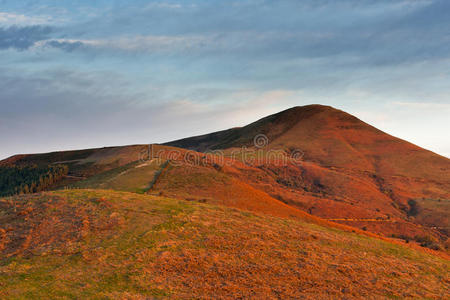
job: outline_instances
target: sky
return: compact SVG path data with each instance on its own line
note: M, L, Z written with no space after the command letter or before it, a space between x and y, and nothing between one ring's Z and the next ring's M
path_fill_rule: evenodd
M450 0L344 0L338 1L316 0L245 0L233 1L197 0L193 1L47 0L0 0L0 159L16 154L119 145L157 143L248 124L262 117L291 107L316 103L330 105L348 112L384 131L450 158Z

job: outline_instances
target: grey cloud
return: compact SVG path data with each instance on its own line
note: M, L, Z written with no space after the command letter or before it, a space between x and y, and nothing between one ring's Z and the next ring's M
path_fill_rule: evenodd
M45 43L46 46L50 46L51 47L56 48L69 52L71 52L80 48L84 46L83 42L77 41L72 42L64 41L50 40Z
M36 25L34 26L27 26L23 27L13 26L5 28L0 28L0 49L7 49L11 48L19 50L25 50L33 46L37 42L47 39L53 30L50 26L44 26Z
M445 0L425 1L409 1L405 0L391 1L352 0L334 1L252 1L233 2L205 2L187 1L182 4L138 6L132 4L112 6L105 16L99 17L68 30L83 32L83 39L78 36L80 42L48 42L49 45L67 51L83 50L92 52L117 51L134 53L141 52L150 55L157 53L163 55L181 54L192 59L208 57L215 59L269 60L274 63L299 58L333 58L354 57L353 64L364 65L385 65L446 58L450 57L450 44L448 16L450 2ZM196 44L187 48L180 43L174 43L166 47L153 48L145 37L159 37L176 38L181 36L188 37L197 37ZM88 34L107 41L102 47L93 47L87 44L83 45L82 40L89 40ZM126 47L116 38L127 35ZM133 36L140 37L133 42Z
M38 74L34 76L10 73L10 70L0 69L0 102L2 106L0 113L0 135L7 143L0 148L0 158L17 153L47 151L48 149L61 150L69 148L81 148L110 145L157 142L166 141L194 133L199 133L200 124L210 124L214 130L224 127L219 125L213 126L214 122L224 122L215 117L218 113L224 114L223 107L205 103L201 104L186 100L163 101L159 90L156 94L148 93L144 95L135 92L133 86L117 74L93 73L83 73L64 70L56 70ZM233 111L230 111L225 119L232 120ZM153 98L158 101L154 102L147 100Z
M0 113L0 118L6 118L19 115L26 118L36 115L58 115L64 118L78 118L102 111L107 113L113 109L121 109L130 100L136 97L136 93L130 92L129 83L118 74L113 72L82 72L65 69L57 69L45 71L35 75L21 74L14 70L0 68L0 102L2 106ZM104 81L108 82L111 86L106 85ZM79 115L73 115L74 110Z

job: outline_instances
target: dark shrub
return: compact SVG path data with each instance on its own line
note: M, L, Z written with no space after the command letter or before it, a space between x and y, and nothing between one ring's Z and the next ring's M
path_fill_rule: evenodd
M408 201L409 209L407 213L409 217L410 216L416 216L420 211L420 207L416 200L411 199L409 200Z

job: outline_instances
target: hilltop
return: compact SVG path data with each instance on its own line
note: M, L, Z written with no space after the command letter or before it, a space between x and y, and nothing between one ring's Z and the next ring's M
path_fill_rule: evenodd
M267 136L270 142L281 136L295 125L319 113L334 110L331 106L316 105L297 106L261 119L246 126L242 127L237 127L230 129L204 135L192 137L166 143L165 145L193 150L203 152L208 150L223 149L235 147L249 146L253 146L253 140L256 135L263 134Z
M298 106L266 117L244 127L231 129L205 135L188 138L167 143L165 145L203 152L208 150L223 149L246 146L253 147L254 137L259 134L264 134L268 140L268 147L272 149L299 149L303 151L305 160L315 162L321 165L338 167L378 173L385 175L392 175L414 177L426 177L433 179L450 181L450 160L441 156L383 132L374 127L347 113L329 106L317 105L309 105L305 106Z

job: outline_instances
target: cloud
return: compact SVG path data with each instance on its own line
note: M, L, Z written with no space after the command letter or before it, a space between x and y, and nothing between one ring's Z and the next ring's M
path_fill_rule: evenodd
M162 2L153 2L148 4L144 9L148 10L157 9L182 9L183 7L184 6L180 3L174 3L164 2L160 1Z
M57 48L67 52L71 52L85 46L85 43L84 43L80 41L71 41L61 40L63 41L57 40L51 40L47 41L44 41L41 45L49 46L50 47Z
M137 52L141 52L182 51L200 47L209 41L207 37L195 36L155 36L149 35L145 36L139 35L137 36L112 38L108 39L90 39L76 40L60 39L48 41L45 43L46 45L61 48L60 45L71 45L84 46L96 49L109 50L116 50Z
M450 57L450 37L447 33L450 29L445 17L450 5L448 1L415 0L379 1L362 1L348 0L336 2L330 1L252 1L209 3L211 2L186 1L181 4L173 1L155 1L144 7L132 2L127 5L116 4L104 9L104 15L95 16L88 22L76 23L63 28L60 37L53 37L39 44L69 52L84 51L103 53L113 50L126 53L163 54L179 54L222 59L226 57L234 59L263 60L273 63L303 58L307 59L328 58L346 64L363 66L368 65L377 66L401 64L426 60L437 60Z
M11 13L5 12L0 12L0 25L8 26L12 26L14 25L18 26L33 25L41 25L50 23L53 19L49 16L29 16L22 14Z
M95 51L100 52L116 51L127 53L149 53L147 54L160 53L166 54L175 53L184 53L187 51L195 51L198 53L201 51L210 50L219 45L215 42L219 41L215 37L207 36L155 36L151 35L147 36L137 35L139 36L129 36L112 38L98 39L75 39L59 38L37 39L32 42L28 43L26 48L19 49L22 50L30 48L44 50L50 48L56 48L68 52L72 52L76 50L81 50L89 52Z
M185 91L183 98L170 97L169 101L164 101L165 90L142 93L135 91L133 83L126 80L118 73L97 72L91 73L84 73L67 70L54 70L36 74L16 74L10 70L0 69L0 102L2 106L0 113L0 136L7 142L0 148L0 158L19 152L30 152L111 145L159 142L167 141L193 134L198 134L221 129L245 123L249 113L253 120L254 115L262 116L268 112L268 105L258 107L256 99L258 92L248 93L252 100L250 101L255 108L249 112L244 100L238 107L227 101L221 103L197 101L202 97L197 89L192 95ZM286 94L282 90L262 95L270 105ZM231 99L232 93L223 90L214 92L215 97L221 96L225 99Z
M18 50L24 50L28 49L38 42L47 39L52 31L52 28L48 26L35 25L33 26L25 26L23 27L13 26L5 28L0 28L0 49L7 49L12 48Z
M392 105L396 106L412 108L418 109L422 109L441 110L439 111L446 110L450 110L450 103L443 103L423 102L405 102L395 101L391 103L393 104Z

